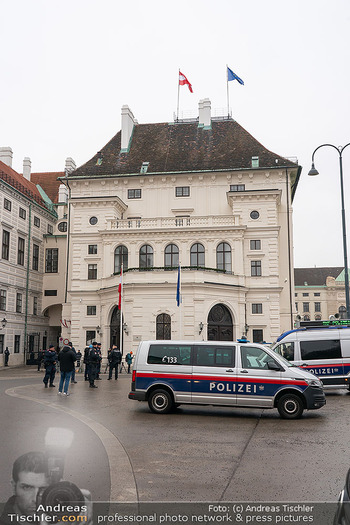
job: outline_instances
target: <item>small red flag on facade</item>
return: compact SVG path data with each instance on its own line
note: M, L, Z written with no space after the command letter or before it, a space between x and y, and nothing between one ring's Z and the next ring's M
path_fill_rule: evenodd
M185 75L183 75L179 70L179 85L188 85L188 87L191 93L193 93L193 91L192 86L188 80Z

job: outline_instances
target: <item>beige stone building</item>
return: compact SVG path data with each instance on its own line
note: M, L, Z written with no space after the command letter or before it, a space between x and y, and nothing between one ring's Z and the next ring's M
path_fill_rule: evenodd
M124 351L135 350L140 339L201 339L234 340L244 335L255 341L271 341L294 324L294 275L292 265L292 201L302 168L295 163L269 151L231 118L211 118L210 101L206 99L199 102L199 118L191 120L152 124L138 124L129 108L123 105L121 130L89 161L62 179L69 193L67 302L63 306L62 318L67 319L67 327L62 327L62 336L72 340L75 346L81 349L94 339L100 340L105 352L112 343L118 344L122 333ZM118 287L122 263L123 275L122 320L118 309ZM176 299L179 264L182 302L178 307Z
M295 278L295 309L298 315L305 321L320 320L327 320L331 316L336 315L345 320L346 316L345 285L344 272L344 267L316 267L314 268L295 268L294 272Z

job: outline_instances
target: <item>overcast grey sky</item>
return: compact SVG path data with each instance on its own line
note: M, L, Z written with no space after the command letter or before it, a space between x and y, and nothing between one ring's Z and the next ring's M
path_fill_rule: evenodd
M209 97L213 109L226 108L226 64L245 81L244 87L233 81L229 87L233 118L266 147L283 156L296 156L303 169L294 204L294 250L296 266L342 266L343 260L340 202L339 163L337 151L323 147L316 156L319 177L308 177L312 152L317 146L325 142L343 146L350 141L349 65L350 61L350 2L346 0L182 0L128 0L0 0L0 24L2 45L0 95L0 146L11 146L14 152L13 168L22 173L22 161L26 155L32 159L32 171L62 171L66 157L71 156L79 166L93 156L120 128L120 109L127 103L140 123L171 121L176 110L178 73L179 67L192 84L194 93L190 94L186 86L181 88L181 109L197 115L199 99ZM348 233L350 237L350 147L344 151L344 171Z

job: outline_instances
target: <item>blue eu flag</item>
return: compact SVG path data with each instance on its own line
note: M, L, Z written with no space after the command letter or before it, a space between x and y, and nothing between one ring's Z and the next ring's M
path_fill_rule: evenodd
M181 301L180 284L180 266L179 264L178 271L177 288L176 299L177 305L179 308Z
M231 81L236 80L242 85L244 85L244 81L240 78L228 67L227 68L228 81Z

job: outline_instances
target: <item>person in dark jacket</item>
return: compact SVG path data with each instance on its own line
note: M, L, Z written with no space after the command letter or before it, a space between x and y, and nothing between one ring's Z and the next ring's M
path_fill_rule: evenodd
M4 366L8 366L9 357L10 353L8 348L7 346L4 352Z
M62 350L60 351L59 356L60 367L61 375L58 394L62 394L67 396L70 395L68 392L69 383L75 366L76 356L75 352L71 348L70 346L64 346Z
M75 365L72 372L71 381L73 383L77 383L77 381L75 379ZM73 342L69 342L68 345L69 346L70 346L72 350L75 354L76 356L77 354L75 348L72 343Z
M93 345L91 344L85 348L84 352L83 363L85 364L84 377L85 381L89 381L90 370L89 363L89 355L90 351L93 347Z
M89 352L89 376L90 388L97 388L97 387L94 383L97 377L98 369L99 364L102 358L97 348L97 343L94 342L92 347Z
M113 346L108 356L109 364L109 375L108 380L112 380L113 367L115 371L115 380L119 379L118 378L118 373L119 365L121 362L121 353L118 348L114 345Z
M55 350L54 345L50 345L48 350L44 351L44 365L46 372L43 380L46 389L48 386L48 382L50 387L56 387L53 383L55 377L56 371L57 354Z

